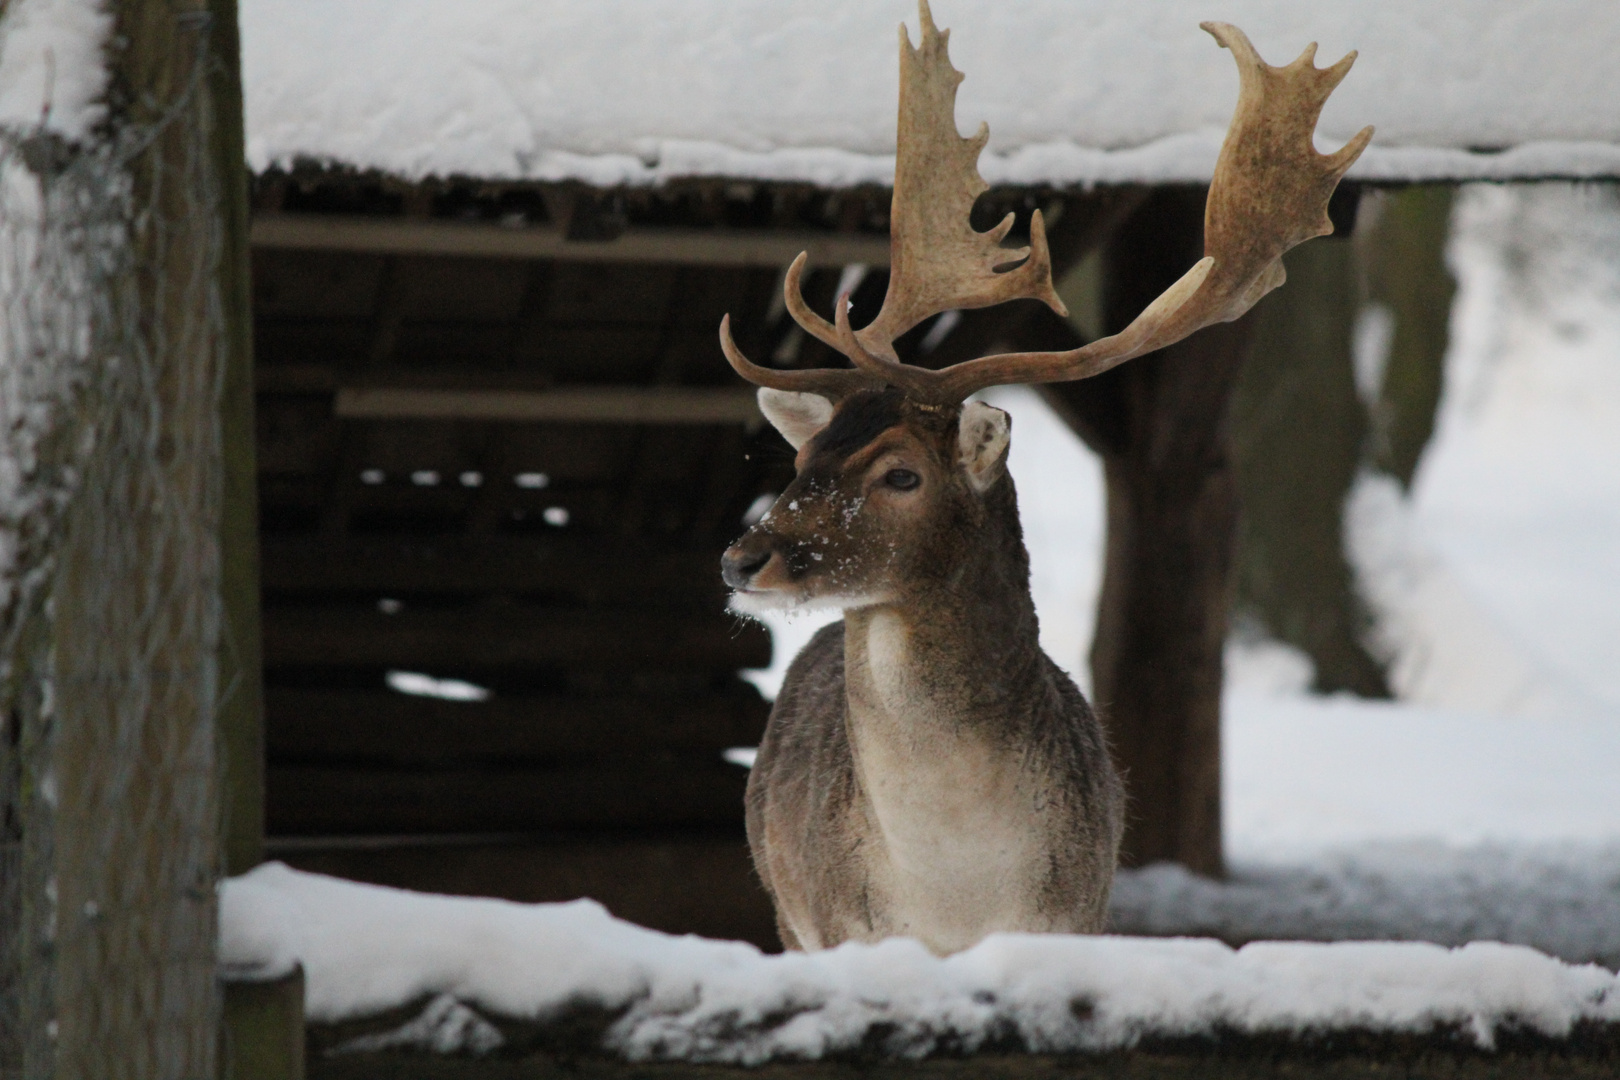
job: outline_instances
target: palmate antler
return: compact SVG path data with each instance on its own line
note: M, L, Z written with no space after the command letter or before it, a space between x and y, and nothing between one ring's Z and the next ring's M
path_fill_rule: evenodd
M921 48L913 48L902 25L899 130L891 225L891 277L881 313L859 332L849 327L846 297L838 297L834 325L809 310L799 288L805 255L795 260L783 283L788 311L805 330L850 358L857 369L775 370L753 364L736 348L725 317L720 328L721 346L735 371L755 385L841 397L857 390L893 385L923 404L952 405L991 385L1069 381L1091 377L1136 356L1169 346L1208 324L1236 319L1285 278L1281 257L1290 247L1333 230L1326 211L1329 195L1372 138L1370 125L1332 155L1317 154L1311 142L1321 108L1356 59L1353 51L1330 68L1316 69L1314 42L1287 68L1266 65L1242 31L1226 22L1200 25L1235 56L1240 76L1239 100L1220 154L1206 204L1204 257L1121 332L1068 352L1012 353L977 358L936 371L900 363L893 349L894 339L933 314L1025 297L1039 298L1060 314L1068 314L1052 285L1043 221L1038 210L1033 214L1029 249L1000 248L1013 223L1013 214L984 234L967 224L974 199L988 187L977 171L977 158L989 136L986 124L970 139L957 135L954 116L956 89L963 76L949 65L948 32L937 31L926 0L920 0ZM1005 273L994 268L1027 257L1027 261Z

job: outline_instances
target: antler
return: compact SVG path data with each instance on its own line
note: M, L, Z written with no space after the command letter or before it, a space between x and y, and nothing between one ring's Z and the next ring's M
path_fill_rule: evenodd
M859 370L833 369L786 370L765 368L751 362L736 345L731 333L728 313L720 324L720 342L724 354L736 372L746 380L758 386L780 390L817 393L837 400L862 389L880 389L888 384L886 378ZM788 277L796 286L797 276L807 256L802 252L790 269Z
M1333 231L1325 209L1332 191L1369 142L1374 129L1366 127L1333 155L1316 154L1311 141L1321 108L1357 57L1353 51L1328 69L1314 67L1314 43L1286 68L1267 66L1240 29L1224 22L1200 24L1236 59L1241 82L1237 107L1219 157L1206 204L1204 257L1119 333L1068 352L1014 353L979 358L936 371L900 364L892 349L893 338L936 310L942 296L952 296L948 306L967 307L964 297L994 303L1017 296L1038 296L1062 313L1052 287L1039 213L1033 221L1030 262L1000 279L1022 276L1001 295L988 287L977 293L960 282L981 283L989 248L1007 232L1010 221L983 235L966 227L967 207L984 186L974 163L987 135L983 127L975 139L945 141L946 148L965 154L969 182L955 189L947 176L914 189L942 200L966 191L966 202L951 204L959 232L944 228L927 204L902 211L900 161L907 160L907 89L914 77L933 91L948 123L959 76L944 58L945 35L936 33L923 0L924 48L908 73L909 39L902 50L902 143L897 172L893 228L895 259L889 294L878 320L859 333L850 328L843 298L839 299L834 328L806 311L819 327L802 316L797 280L803 256L788 275L789 309L807 330L843 351L867 377L903 389L913 399L950 406L988 385L1068 381L1091 377L1136 356L1168 346L1209 324L1237 319L1286 277L1280 256L1304 240ZM968 268L936 267L934 257L901 262L912 236L926 237L917 247L954 253ZM914 267L939 274L943 285L895 284ZM942 157L941 171L948 171L954 160L935 150L912 161ZM930 70L943 81L936 85L913 72ZM963 245L961 232L982 246L976 249ZM729 358L735 350L722 327ZM732 359L743 377L759 382Z
M892 342L924 319L947 310L986 307L1019 297L1037 297L1062 316L1068 312L1052 286L1044 225L1038 210L1032 215L1030 247L1012 250L1000 246L1016 221L1012 212L988 232L978 233L968 223L973 203L989 186L977 171L977 160L990 135L984 122L971 138L961 138L955 127L955 100L963 75L951 65L948 54L949 31L938 31L926 0L919 0L921 48L913 48L903 23L900 28L900 86L895 181L891 215L891 261L889 286L879 316L858 335L865 347L881 355L892 355ZM995 268L1028 259L1016 269L998 274Z
M856 334L862 345L851 350L834 327L805 304L800 283L807 255L799 255L783 280L787 310L808 333L858 362L871 353L894 358L893 341L926 318L948 310L987 307L1024 296L1040 299L1062 316L1068 312L1053 286L1044 223L1038 210L1032 215L1030 247L1011 249L1000 246L1016 221L1012 213L986 233L975 232L968 221L973 202L989 187L977 171L977 160L990 135L986 123L970 139L959 136L955 124L955 98L963 74L952 67L948 54L949 31L937 30L927 0L919 0L921 45L914 48L904 25L900 26L900 91L895 180L891 206L891 254L889 286L878 318ZM789 372L762 368L744 358L722 324L722 346L735 369L749 381L779 389L809 389L808 371ZM888 374L874 371L862 378L860 386L888 384ZM995 269L1022 261L1021 265L1005 273ZM837 307L844 310L847 298L839 297Z

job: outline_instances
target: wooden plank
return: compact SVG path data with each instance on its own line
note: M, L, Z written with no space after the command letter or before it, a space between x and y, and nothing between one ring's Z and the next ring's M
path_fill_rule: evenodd
M485 702L455 702L386 691L271 687L266 692L268 754L278 764L335 763L450 767L500 762L512 763L621 755L628 747L642 753L667 750L717 754L727 747L758 744L770 707L751 686L739 681L731 692L677 697L615 695L597 697L496 695Z
M656 263L719 266L786 266L801 252L807 252L811 266L839 266L855 263L886 267L889 261L889 238L877 235L766 230L632 229L615 239L602 241L569 241L558 227L516 226L441 220L304 214L260 214L252 223L251 241L257 248L367 252L372 253L560 260L582 262Z
M403 1050L311 1055L312 1080L483 1080L803 1080L1281 1080L1306 1077L1333 1080L1612 1080L1615 1068L1612 1032L1604 1032L1595 1047L1590 1039L1548 1040L1530 1048L1481 1053L1467 1041L1444 1035L1381 1038L1358 1029L1315 1033L1294 1039L1218 1037L1155 1041L1128 1051L1092 1056L1051 1056L996 1050L915 1060L863 1050L811 1061L786 1061L744 1066L698 1062L625 1061L600 1050L581 1052L582 1031L600 1031L610 1022L583 1009L541 1026L510 1023L508 1038L523 1048L491 1058ZM421 1003L379 1018L378 1024L311 1025L310 1045L323 1048L357 1036L393 1030L422 1012Z
M533 832L558 829L741 826L747 771L709 753L625 756L610 762L504 769L463 769L442 771L272 765L267 771L267 831L278 836L317 835Z
M351 536L333 542L314 536L264 538L261 583L265 592L314 592L375 593L387 596L430 594L535 593L573 597L595 604L682 605L720 612L726 595L719 571L719 550L661 547L633 542L560 537L553 539L494 534L477 537L372 538Z
M724 615L680 615L638 611L564 610L491 605L449 610L407 608L392 615L362 606L268 606L264 612L264 654L268 667L413 667L439 671L545 666L623 670L650 667L677 667L722 670L767 666L771 655L770 635L761 625Z
M374 307L388 257L361 253L313 251L256 247L251 249L254 316L258 321L288 318L330 320L362 320L369 317Z
M752 429L764 422L751 388L613 387L583 387L542 391L431 389L368 386L337 388L333 410L338 417L357 419L442 419L529 422L533 421L629 424L739 424Z
M432 842L428 837L373 844L324 844L313 838L294 843L270 841L270 854L299 869L382 885L435 893L494 897L520 902L557 902L586 897L604 904L614 915L664 932L749 941L768 951L780 950L771 903L755 874L741 829L584 836L576 839Z

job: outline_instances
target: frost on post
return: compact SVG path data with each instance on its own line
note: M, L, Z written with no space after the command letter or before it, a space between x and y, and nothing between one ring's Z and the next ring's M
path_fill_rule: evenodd
M212 1076L218 1012L214 966L220 796L213 731L220 627L218 535L221 491L218 410L221 351L219 198L211 161L205 24L198 22L176 34L185 51L151 115L117 115L89 141L69 142L44 130L0 130L0 1075Z

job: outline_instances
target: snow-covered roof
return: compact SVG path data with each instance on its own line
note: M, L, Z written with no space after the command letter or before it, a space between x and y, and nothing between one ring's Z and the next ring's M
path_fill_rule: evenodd
M831 186L890 182L897 78L895 24L918 22L911 0L459 0L241 0L249 161L256 170L311 159L414 178L437 175L641 185L692 175L808 181ZM1370 122L1378 136L1350 175L1370 181L1620 176L1620 98L1611 73L1620 48L1620 7L1608 0L1346 0L1326 5L1284 0L936 0L935 21L952 31L951 58L967 75L957 103L960 129L988 120L992 137L980 169L992 184L1207 181L1234 102L1238 80L1233 62L1197 25L1212 17L1241 25L1270 63L1287 63L1313 40L1324 64L1355 48L1361 57L1324 112L1318 139L1328 149Z

